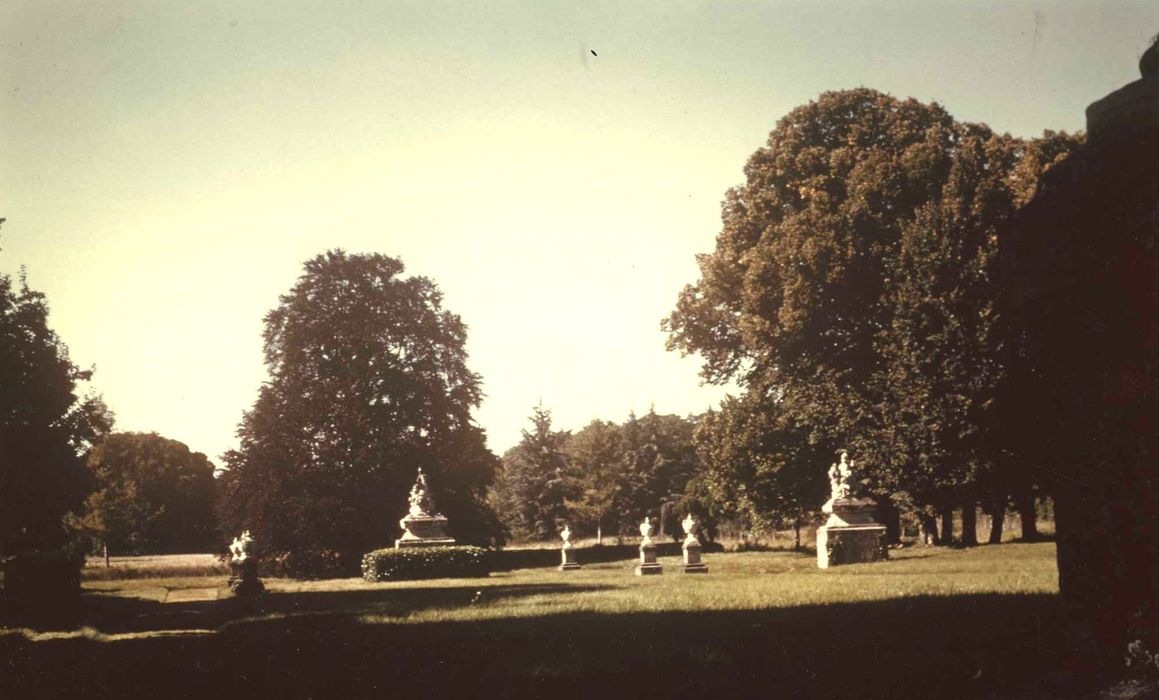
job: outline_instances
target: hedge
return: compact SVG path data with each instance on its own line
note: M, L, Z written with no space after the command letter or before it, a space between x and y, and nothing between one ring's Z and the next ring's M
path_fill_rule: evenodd
M363 578L368 581L401 580L450 577L475 577L488 576L490 569L490 560L487 549L474 546L450 546L446 547L431 547L395 548L375 550L363 556L362 565Z

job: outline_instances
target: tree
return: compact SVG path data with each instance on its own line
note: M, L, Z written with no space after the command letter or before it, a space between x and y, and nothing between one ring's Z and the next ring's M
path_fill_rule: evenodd
M91 488L83 458L95 442L112 427L113 417L97 394L80 392L93 373L78 369L69 359L67 347L48 326L48 306L44 295L29 288L22 271L17 287L9 276L0 274L0 520L0 555L60 546L68 538L62 526L62 517L81 503Z
M807 431L794 430L773 401L766 401L764 406L750 405L760 393L750 393L741 398L729 397L722 404L720 409L705 416L696 432L696 444L705 465L703 481L715 504L724 514L742 519L758 534L768 534L783 526L792 527L796 534L796 546L801 547L800 532L807 519L825 500L825 459L832 456L808 441Z
M602 544L604 527L615 528L617 524L614 511L621 487L618 470L620 459L620 438L618 426L611 422L594 420L569 439L564 448L571 466L573 485L571 490L578 495L574 498L565 500L565 506L570 516L580 524L594 526L598 544Z
M217 535L213 508L215 492L214 467L204 454L191 452L185 444L150 433L115 433L105 437L89 455L88 463L99 489L87 498L81 526L109 550L127 554L199 552L216 545Z
M310 259L296 284L265 317L264 354L270 377L238 427L239 448L226 453L219 508L220 521L228 533L250 528L264 547L288 551L327 549L357 554L391 541L398 533L397 524L418 468L428 473L438 507L449 519L451 534L461 542L484 543L500 540L502 529L483 497L499 463L487 448L484 431L472 422L471 411L481 403L480 378L466 367L466 328L458 316L442 309L442 295L433 281L421 276L404 277L401 260L377 254L357 255L334 250Z
M522 431L521 441L503 455L501 475L497 481L493 499L505 523L517 538L546 540L556 538L560 524L566 519L566 501L575 495L574 482L569 478L568 469L569 460L564 448L571 433L553 430L550 411L538 404L530 417L531 429Z
M989 413L1002 372L996 358L1001 339L994 333L993 270L999 231L1012 211L1016 194L1030 185L1034 167L1018 167L1028 151L1020 141L991 133L985 125L958 123L939 106L899 100L866 88L825 94L785 116L746 166L747 183L727 193L715 252L698 257L702 278L682 291L675 310L664 322L670 348L703 355L702 377L713 382L737 381L749 395L732 410L776 410L779 422L763 426L770 432L788 425L810 445L850 449L863 467L862 479L871 494L910 506L935 505L944 510L976 499L979 477L995 468L993 452L987 452ZM1036 152L1049 161L1055 141Z

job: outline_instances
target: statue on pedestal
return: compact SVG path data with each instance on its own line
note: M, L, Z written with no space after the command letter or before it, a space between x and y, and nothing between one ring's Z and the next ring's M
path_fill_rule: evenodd
M566 522L560 534L563 541L561 552L562 560L561 564L558 568L562 571L569 570L574 570L582 568L581 565L576 562L575 557L574 547L570 541L571 531Z
M653 527L649 517L646 517L644 521L640 524L639 530L643 539L640 546L640 550L641 564L635 568L636 575L654 575L662 573L662 566L656 562L656 546L651 538Z
M404 533L396 542L396 548L427 546L438 546L455 545L455 540L446 534L447 518L436 511L431 490L426 476L420 467L408 498L409 506L408 513L398 522Z
M853 495L855 485L853 460L848 459L848 453L841 449L838 462L832 464L828 471L832 496L822 507L822 512L828 515L827 522L817 530L817 555L819 568L827 568L832 565L876 561L887 558L885 527L874 518L875 504L871 499L857 498Z
M240 596L253 596L264 592L264 585L258 577L258 559L255 555L254 540L248 529L239 536L234 538L229 548L231 555L230 567L231 575L226 584L234 594Z
M681 523L685 533L685 539L683 543L683 573L707 573L707 566L701 562L701 545L697 537L699 529L699 524L689 512Z

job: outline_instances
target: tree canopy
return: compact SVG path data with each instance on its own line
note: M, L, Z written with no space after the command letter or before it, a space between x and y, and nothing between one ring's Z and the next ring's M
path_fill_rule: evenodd
M87 498L80 524L86 532L117 554L137 554L199 552L213 549L218 540L214 510L215 487L214 467L204 454L191 451L185 444L153 433L114 433L105 437L91 452L87 461L98 488Z
M703 356L702 377L712 382L738 381L746 395L714 423L714 429L746 424L736 412L775 410L762 432L800 441L801 454L810 446L851 449L864 467L868 490L904 502L949 506L965 498L994 466L986 431L1002 374L995 320L995 255L1002 228L1044 167L1072 146L1073 138L1052 134L1028 144L980 125L955 121L942 107L859 89L825 94L785 116L745 167L746 183L727 192L715 252L699 256L700 281L685 288L663 326L669 333L669 348Z
M84 466L84 457L93 444L112 427L113 417L97 394L81 392L93 372L81 370L70 361L67 347L48 325L48 305L44 294L30 289L22 273L17 286L8 275L0 275L0 518L3 524L0 534L0 553L8 554L30 549L61 546L67 538L62 526L62 517L82 502L92 486Z
M420 467L427 473L441 511L449 518L452 535L464 542L485 542L501 536L498 521L484 501L484 490L493 478L499 460L487 449L484 431L473 422L471 412L481 402L480 378L467 368L466 327L459 317L442 308L442 296L434 282L423 276L404 277L401 260L378 254L357 255L335 250L310 259L296 284L265 317L264 352L270 377L238 428L240 448L226 454L219 513L226 531L252 530L263 546L288 551L324 548L358 553L392 541L398 534L397 520L406 510L407 494Z

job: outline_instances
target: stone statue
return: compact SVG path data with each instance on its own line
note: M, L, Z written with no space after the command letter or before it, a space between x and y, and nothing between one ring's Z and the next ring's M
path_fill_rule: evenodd
M697 529L697 522L689 512L681 523L686 536L686 541L690 538L695 539L695 529Z
M231 561L239 563L243 562L248 558L249 554L248 549L254 540L249 530L245 530L239 537L235 537L229 548L232 556Z
M563 543L561 549L561 563L558 570L564 571L578 569L582 566L576 562L574 546L570 541L570 537L572 533L568 525L565 522L563 529L560 533Z
M643 538L645 543L651 543L650 535L652 534L653 527L650 521L650 517L646 516L644 521L640 524L639 530Z
M848 499L850 495L852 483L852 472L854 465L854 461L847 461L847 452L843 449L840 453L840 462L832 464L828 472L831 485L831 500Z
M412 487L409 497L409 513L413 516L418 516L432 514L435 512L433 501L425 475L420 468L415 483Z

